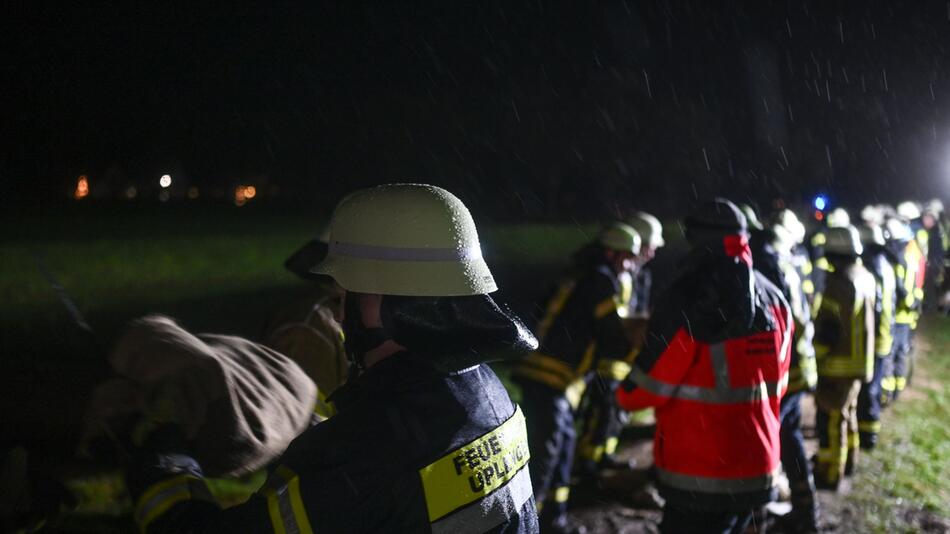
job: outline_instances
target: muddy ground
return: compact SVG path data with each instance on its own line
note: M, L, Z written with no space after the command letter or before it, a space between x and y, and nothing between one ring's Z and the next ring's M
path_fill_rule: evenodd
M639 426L626 428L618 454L621 459L635 461L635 467L630 470L605 472L603 477L595 483L580 482L572 492L571 516L576 522L586 527L589 534L628 534L657 533L661 515L660 510L652 506L648 496L651 491L647 471L652 462L652 426ZM818 495L821 509L820 532L849 533L867 532L861 520L865 516L847 497L851 490L851 481L846 479L838 493L819 491ZM925 511L907 508L907 532L950 533L950 525ZM813 423L806 423L804 430L809 457L817 452L817 440ZM814 404L808 397L803 403L803 421L814 421ZM770 513L764 529L769 532L779 532L776 515Z

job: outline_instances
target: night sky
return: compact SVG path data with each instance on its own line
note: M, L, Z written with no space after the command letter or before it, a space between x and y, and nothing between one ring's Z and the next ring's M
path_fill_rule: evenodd
M354 187L409 178L445 185L478 210L517 217L568 219L637 207L668 211L718 192L764 204L779 196L795 203L823 191L848 203L946 195L950 182L950 84L947 55L950 44L950 3L945 1L755 2L664 1L554 2L472 2L301 3L287 8L87 8L83 6L44 8L34 2L8 8L2 24L2 179L6 205L61 202L79 174L89 174L93 190L119 192L128 184L151 183L166 172L207 191L255 182L286 201L329 205Z

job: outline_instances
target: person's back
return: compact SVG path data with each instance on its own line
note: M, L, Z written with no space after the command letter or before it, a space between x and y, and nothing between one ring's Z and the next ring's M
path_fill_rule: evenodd
M785 389L790 358L792 330L792 314L780 291L760 274L754 272L745 232L745 218L730 202L719 200L704 206L696 216L687 219L687 237L693 246L684 271L656 304L645 346L634 361L632 372L617 392L617 403L629 410L655 406L657 423L654 453L659 490L666 500L662 532L739 532L751 519L753 511L774 498L774 477L779 464L779 403Z
M390 184L356 192L343 200L334 211L328 255L312 272L331 277L345 290L342 321L347 355L357 372L332 396L339 413L300 435L280 458L261 490L245 503L222 511L215 505L204 482L200 466L189 456L187 442L167 439L167 432L153 432L126 477L136 503L135 516L140 530L150 532L365 532L538 533L537 516L528 469L529 451L524 417L485 362L535 349L538 343L519 320L488 297L497 287L481 253L475 226L467 209L457 198L441 188L420 184Z
M873 276L862 266L860 258L863 249L857 229L852 226L830 229L826 247L829 269L823 291L816 296L815 329L815 345L819 378L815 397L817 407L816 424L819 441L819 448L815 471L816 485L820 488L836 490L844 476L850 473L857 461L859 438L858 432L857 405L862 383L871 380L873 375L874 341L874 309L876 286Z

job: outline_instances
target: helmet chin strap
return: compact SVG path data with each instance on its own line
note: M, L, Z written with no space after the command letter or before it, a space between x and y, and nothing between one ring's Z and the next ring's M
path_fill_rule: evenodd
M344 346L347 356L353 364L361 370L365 368L365 358L367 353L380 346L392 337L388 331L382 326L380 322L364 319L364 312L361 300L361 294L348 292L345 298L344 313L342 325L345 333ZM370 322L374 326L367 326L364 322Z

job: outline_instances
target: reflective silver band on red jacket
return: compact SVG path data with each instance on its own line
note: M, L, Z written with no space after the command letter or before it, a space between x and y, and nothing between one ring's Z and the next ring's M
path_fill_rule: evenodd
M707 493L735 493L768 490L772 488L778 475L778 470L768 474L749 478L726 479L689 475L668 471L657 466L656 470L659 481L669 487L680 490Z
M503 486L490 494L449 515L431 523L431 533L436 534L455 534L480 533L488 531L501 524L518 516L524 504L534 497L528 467L524 466L516 475Z
M341 256L355 258L385 261L416 261L420 262L441 261L453 261L476 260L482 258L482 253L480 247L456 248L441 248L419 247L415 248L379 246L338 242L331 242L329 246L329 255Z
M659 396L715 404L732 404L759 401L778 396L788 382L788 373L784 374L781 380L777 382L761 382L753 386L733 387L716 387L712 388L685 384L673 384L661 381L647 374L634 365L631 375L636 385L653 394Z

